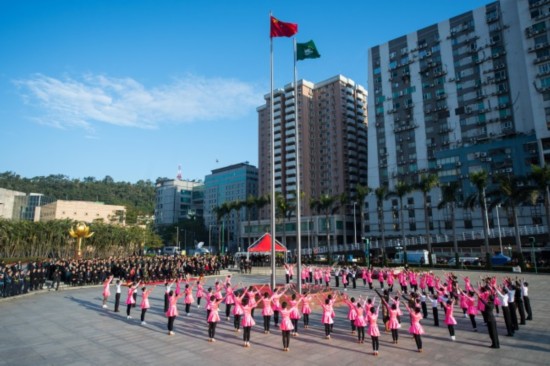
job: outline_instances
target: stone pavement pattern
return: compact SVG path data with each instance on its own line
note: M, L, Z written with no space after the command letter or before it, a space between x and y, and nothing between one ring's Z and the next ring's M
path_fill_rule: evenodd
M426 333L423 337L424 353L417 353L413 338L407 333L409 316L404 316L403 327L400 331L399 345L392 344L390 334L382 332L380 339L380 356L373 357L370 336L366 336L364 344L358 344L356 337L351 335L349 322L346 317L347 307L337 307L333 338L326 341L318 308L310 318L310 329L304 329L300 320L299 337L290 337L290 352L283 352L280 331L272 326L271 334L263 334L263 320L258 308L255 317L257 323L252 331L250 348L242 348L242 333L233 332L233 319L225 321L225 304L220 305L220 316L223 320L218 324L215 343L207 342L207 327L204 308L193 306L190 317L185 316L181 302L179 306L180 316L176 318L174 336L167 336L166 319L163 313L163 286L156 286L150 297L151 307L146 316L147 325L140 325L139 295L137 308L132 309L133 320L126 320L125 290L122 295L120 313L113 313L114 287L109 302L109 309L101 309L101 287L69 289L57 292L46 292L0 301L0 365L170 365L174 363L197 366L204 365L363 365L369 364L386 365L548 365L550 356L550 307L547 300L550 289L550 275L521 275L529 282L530 296L535 318L520 328L515 337L504 337L505 331L502 317L497 318L501 349L495 350L489 348L490 340L480 316L478 320L479 333L472 332L469 320L462 317L458 309L454 312L458 322L455 342L451 342L440 310L440 327L434 327L431 317L422 321ZM269 275L233 275L233 284L269 283ZM348 290L349 296L372 295L359 280L357 288ZM478 279L479 273L457 272ZM214 283L215 278L208 278L206 288ZM378 326L383 330L381 319Z

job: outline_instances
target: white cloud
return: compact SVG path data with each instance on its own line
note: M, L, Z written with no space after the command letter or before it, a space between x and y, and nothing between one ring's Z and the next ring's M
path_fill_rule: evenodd
M215 120L229 120L241 117L254 111L257 106L263 103L263 94L256 86L237 80L217 78L207 78L191 75L176 79L170 84L147 88L132 78L115 78L102 75L86 75L79 79L70 78L58 79L37 73L27 80L18 80L14 83L20 88L26 101L37 107L41 117L35 117L38 122L60 128L83 128L93 133L95 123L105 123L119 126L145 128L156 128L164 123L184 123Z

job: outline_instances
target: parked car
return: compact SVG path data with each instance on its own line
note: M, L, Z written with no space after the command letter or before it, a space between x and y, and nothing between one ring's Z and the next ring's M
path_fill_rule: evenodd
M459 262L463 264L464 265L480 265L480 258L478 257L459 257ZM453 266L456 264L456 260L453 256L447 263L448 265Z
M162 253L165 255L176 255L180 253L180 251L179 247L175 246L166 246L165 248L164 246Z

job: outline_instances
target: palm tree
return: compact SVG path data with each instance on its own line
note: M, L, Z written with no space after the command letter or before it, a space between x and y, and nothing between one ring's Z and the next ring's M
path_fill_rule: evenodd
M524 203L529 201L530 197L531 189L525 185L526 181L525 177L503 175L499 175L494 179L498 185L498 189L491 193L491 197L495 197L495 205L500 203L508 209L512 213L512 217L514 222L514 226L516 247L521 265L523 266L524 264L521 241L519 230L519 225L517 211L517 207Z
M548 232L548 240L550 243L550 166L548 165L540 166L536 165L532 165L531 168L532 171L530 177L535 183L535 188L544 199L544 203L546 215L547 224Z
M431 240L429 219L428 212L428 194L431 190L439 185L439 179L437 175L433 174L429 174L427 175L421 175L420 180L417 185L417 189L421 191L423 196L424 210L424 214L426 233L427 244L429 264L431 266L433 265Z
M235 234L235 238L234 238L236 242L238 247L240 247L241 236L240 227L240 216L241 218L240 212L243 207L245 207L246 202L244 201L237 200L229 203L230 214L232 212L230 211L235 211L236 215L236 222L237 232L233 234ZM228 235L229 237L229 232Z
M329 233L330 225L329 216L333 214L338 208L333 206L336 201L338 197L334 196L331 196L327 194L324 194L310 202L310 207L318 213L324 213L325 217L326 237L328 253L328 258L330 263L331 257L330 238Z
M343 233L343 242L345 254L345 259L343 260L347 261L348 255L347 239L346 220L346 210L350 201L348 196L345 192L341 194L336 196L336 199L339 203L341 211L342 217L344 218ZM356 240L356 238L355 237L354 240L354 244Z
M459 259L458 246L458 242L456 232L455 212L458 201L458 196L460 185L459 181L454 181L442 186L442 199L438 206L439 211L445 207L449 208L450 212L450 217L452 228L453 244L453 248L455 260L455 265L457 269L460 267Z
M486 190L488 183L488 175L486 171L481 170L479 171L470 173L469 179L473 184L476 188L477 192L471 195L467 198L465 203L467 208L473 209L476 203L480 206L482 215L484 238L484 245L486 253L486 268L491 270L492 266L490 259L490 252L488 236L488 222L487 211L486 194Z
M229 205L226 201L219 206L214 207L213 211L216 215L216 220L218 228L218 246L219 254L221 254L222 248L222 232L221 225L220 225L224 217L225 217L229 214L230 210Z
M276 192L276 217L282 221L283 233L283 244L288 247L286 241L286 221L291 218L295 210L296 206L290 201L285 198L283 194Z
M393 196L398 198L400 206L399 210L400 218L400 225L399 223L401 234L401 239L403 243L404 257L404 264L408 264L407 251L406 239L405 235L404 222L404 208L403 201L404 197L412 191L413 187L405 182L402 181L398 181L395 186L395 190L388 192L387 197Z
M360 232L360 236L361 240L364 240L364 227L363 222L364 216L363 218L364 203L366 196L373 190L367 186L364 186L360 184L357 184L356 189L356 199L359 205L359 218ZM367 253L366 252L366 256L369 256L371 254ZM357 238L354 238L354 243L356 239ZM365 263L369 263L366 261L365 259Z
M257 205L258 198L257 197L253 195L249 195L244 203L244 205L246 208L246 216L248 225L248 242L247 246L250 246L252 242L251 239L251 219L252 211Z
M380 231L381 231L383 265L385 266L387 261L386 254L386 243L385 238L384 209L383 204L387 194L387 186L380 186L374 190L377 201L377 206L379 222Z

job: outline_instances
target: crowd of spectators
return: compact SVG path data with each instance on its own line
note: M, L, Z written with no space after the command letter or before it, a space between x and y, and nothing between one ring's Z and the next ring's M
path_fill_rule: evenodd
M144 281L146 283L160 282L188 275L197 277L218 274L232 262L232 258L227 256L216 256L205 255L192 257L180 256L139 256L81 259L72 259L62 258L24 263L20 262L8 264L0 263L0 297L8 297L15 296L38 290L49 289L58 290L60 285L73 286L95 285L100 284L111 274L128 282Z

